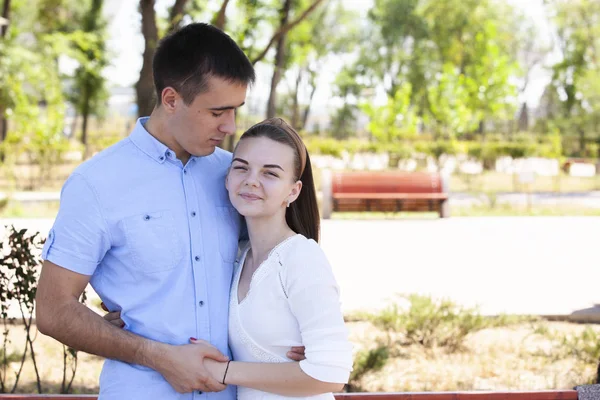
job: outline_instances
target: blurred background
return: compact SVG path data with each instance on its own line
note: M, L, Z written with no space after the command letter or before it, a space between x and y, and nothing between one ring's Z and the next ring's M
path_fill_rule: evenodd
M341 287L342 304L355 348L355 368L348 391L526 390L567 388L594 381L600 352L597 240L600 235L600 0L0 0L0 225L5 226L0 244L0 309L5 341L0 351L0 392L96 393L101 358L78 353L36 333L32 312L41 244L58 210L61 184L78 164L127 136L139 116L149 115L154 105L151 61L156 44L164 35L192 21L210 22L224 30L240 45L257 69L257 80L238 116L238 133L264 118L280 115L300 131L311 153L323 216L322 243ZM99 301L90 288L86 302L100 313ZM224 147L232 149L234 137Z

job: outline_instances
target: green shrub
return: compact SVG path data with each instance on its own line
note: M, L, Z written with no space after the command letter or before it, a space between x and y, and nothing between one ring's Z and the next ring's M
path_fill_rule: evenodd
M369 372L375 372L381 370L385 365L390 356L388 348L382 345L380 345L374 349L364 350L357 353L354 358L353 369L350 375L348 384L346 388L347 392L362 392L364 391L359 382L362 377Z
M542 325L535 329L535 333L545 337L554 342L549 355L553 360L562 360L571 357L591 365L596 366L600 359L600 333L595 329L588 327L578 335L570 335L553 331Z
M406 296L400 296L408 301L408 307L404 310L395 302L377 314L370 316L370 321L377 327L387 332L389 344L403 346L418 345L428 349L442 347L451 352L461 350L465 339L467 335L489 327L491 323L475 309L462 308L448 300L435 300L427 296L413 294Z

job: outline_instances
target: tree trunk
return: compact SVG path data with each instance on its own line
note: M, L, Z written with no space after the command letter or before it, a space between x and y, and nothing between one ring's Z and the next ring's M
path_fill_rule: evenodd
M226 10L230 0L223 0L223 2L218 13L217 13L213 19L212 24L216 27L223 31L225 30L226 20Z
M302 120L302 124L300 127L302 130L306 128L306 126L310 112L312 101L314 97L317 88L315 83L314 85L314 82L312 88L308 103L305 108Z
M583 128L579 128L579 140L580 156L582 157L586 157L585 151L586 141L585 135L585 131Z
M8 31L8 27L10 22L10 8L11 0L4 0L1 17L2 16L6 21L6 25L1 25L0 28L0 38L4 38L6 35Z
M143 62L139 79L135 86L137 99L138 111L138 117L150 115L155 105L155 99L152 69L152 62L154 54L158 41L158 31L156 21L156 16L154 8L155 0L140 0L140 10L142 18L142 32L145 42L145 46L143 56Z
M298 97L300 84L302 79L302 75L303 69L299 69L294 90L293 97L292 113L291 124L296 130L300 128L298 125L300 121L299 120L300 111L299 108L299 101Z
M90 83L86 82L83 93L81 94L83 98L82 100L83 102L81 111L82 115L82 121L81 142L84 147L84 158L86 157L88 144L88 139L87 135L88 131L88 123L90 111L90 89L89 84Z
M6 139L8 132L8 124L7 120L4 116L5 111L5 107L4 106L0 106L0 143L4 141Z
M181 22L185 14L184 10L188 0L176 0L170 11L169 20L169 25L167 33L170 33L176 30L181 26Z
M285 36L288 32L301 22L316 9L323 0L314 0L312 4L297 18L293 21L281 26L276 33L272 36L270 40L263 50L255 57L250 61L253 65L262 60L266 55L273 44L278 41L281 36Z
M6 21L6 25L2 25L0 28L0 39L4 39L8 31L8 27L10 14L10 6L11 0L4 0L2 11L2 16ZM8 134L8 122L5 116L6 105L0 104L0 143L2 143L6 138ZM0 161L3 161L4 156L0 154Z
M274 69L271 85L270 94L267 107L267 118L271 118L275 117L276 111L277 91L277 87L281 79L283 73L285 60L285 49L286 33L279 35L277 42ZM291 8L292 0L285 0L285 1L280 13L280 29L284 27L288 24L289 15Z
M88 152L88 122L91 110L91 102L93 94L93 84L90 80L95 79L88 73L84 71L84 83L81 95L82 96L81 111L83 121L82 125L81 142L84 147L84 151L83 155L84 159L87 158ZM102 8L103 0L92 0L92 6L84 24L84 30L87 32L93 32L97 30L98 21ZM87 57L90 61L93 59L94 55L88 52Z

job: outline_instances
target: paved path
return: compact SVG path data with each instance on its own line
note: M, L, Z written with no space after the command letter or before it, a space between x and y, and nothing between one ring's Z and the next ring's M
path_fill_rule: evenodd
M500 313L565 314L600 303L600 262L598 253L600 233L600 217L503 217L499 218L454 218L446 219L359 221L335 220L324 221L322 228L322 245L332 264L342 291L342 301L345 311L382 307L396 293L419 293L448 298L467 306L479 305L482 312L492 314ZM31 220L0 220L0 225L15 223L20 226L47 232L53 221L39 219Z

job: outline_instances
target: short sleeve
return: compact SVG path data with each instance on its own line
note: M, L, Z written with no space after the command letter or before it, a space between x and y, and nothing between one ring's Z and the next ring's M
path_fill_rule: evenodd
M313 378L324 382L339 383L347 383L352 367L352 346L348 339L348 332L345 326L339 298L339 289L330 266L323 252L316 242L304 239L297 248L290 249L283 258L282 264L284 265L282 277L291 310L298 322L303 344L306 348L305 353L306 359L299 363L301 368L305 373Z
M92 275L110 247L108 228L102 214L99 202L95 193L84 177L78 174L72 174L62 188L59 211L53 226L49 233L42 252L42 258L71 271L86 275Z

